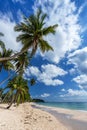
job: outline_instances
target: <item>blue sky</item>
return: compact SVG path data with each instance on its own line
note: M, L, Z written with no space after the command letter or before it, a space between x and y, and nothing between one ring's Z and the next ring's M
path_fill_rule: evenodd
M32 66L27 68L25 71L24 78L28 80L29 80L31 76L35 78L37 82L35 86L30 87L30 92L32 97L35 98L39 98L43 99L47 101L87 101L87 1L85 0L4 0L0 0L0 32L3 32L5 36L1 39L5 42L7 48L11 48L15 51L19 51L21 48L21 43L17 43L16 40L17 35L18 37L18 33L13 30L14 26L18 23L23 20L22 17L23 14L27 16L31 14L36 12L37 8L40 7L45 14L46 12L48 16L46 20L46 24L47 26L57 24L59 25L56 31L56 35L50 35L44 38L50 43L50 45L54 48L54 52L48 52L42 55L39 49L38 50L35 56L32 61ZM3 71L0 75L0 81L2 81L7 75L7 73Z

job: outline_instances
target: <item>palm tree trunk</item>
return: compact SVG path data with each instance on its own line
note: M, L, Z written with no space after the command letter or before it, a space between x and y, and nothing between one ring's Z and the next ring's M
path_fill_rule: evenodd
M5 95L4 99L1 100L1 103L3 103L8 95L9 93L9 92Z
M34 46L30 55L30 58L32 58L35 54L37 50L37 44L35 42L35 46Z
M7 78L0 82L0 86L8 80L12 75L9 75Z
M14 96L13 94L12 99L10 103L8 107L7 105L7 109L9 109L12 105L14 101Z
M25 50L19 52L15 54L10 57L6 57L0 58L0 62L5 61L16 59L17 57L27 51L29 49L25 49Z

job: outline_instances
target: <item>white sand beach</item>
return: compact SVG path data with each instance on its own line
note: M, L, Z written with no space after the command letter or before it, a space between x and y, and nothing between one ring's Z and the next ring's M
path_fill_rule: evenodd
M33 108L29 103L25 103L23 104L22 104L17 107L12 106L9 110L8 110L4 108L8 105L4 104L0 104L0 130L68 130L67 127L66 127L59 121L53 116L50 114L46 112L39 109Z
M13 105L8 111L5 107L8 105L4 104L0 104L0 130L87 130L86 128L87 125L82 124L84 123L87 124L87 112L83 111L70 110L66 109L50 107L41 106L34 103L26 103L22 104L17 107L16 107ZM47 112L46 113L46 108L49 111ZM44 109L44 110L42 109L43 107Z

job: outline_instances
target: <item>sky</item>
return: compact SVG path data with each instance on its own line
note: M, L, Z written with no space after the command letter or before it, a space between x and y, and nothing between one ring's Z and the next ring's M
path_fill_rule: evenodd
M14 31L14 26L24 20L23 19L22 16L24 15L28 17L33 13L36 13L36 10L40 7L45 14L46 12L48 16L46 19L46 26L55 25L53 24L58 24L58 28L56 30L56 34L54 35L50 34L49 36L45 37L44 37L54 49L54 52L50 51L43 54L41 53L39 49L38 50L31 63L32 66L28 66L28 67L25 71L24 75L23 75L25 79L30 80L31 76L32 77L36 79L36 84L33 86L29 86L30 90L31 97L34 98L38 98L46 100L44 101L59 102L82 102L87 101L87 0L4 0L0 0L0 32L4 32L4 37L1 39L5 42L6 48L14 49L12 50L16 51L20 51L21 47L21 43L16 42L16 37L20 34ZM0 81L2 81L6 76L7 78L7 73L3 70L0 74Z

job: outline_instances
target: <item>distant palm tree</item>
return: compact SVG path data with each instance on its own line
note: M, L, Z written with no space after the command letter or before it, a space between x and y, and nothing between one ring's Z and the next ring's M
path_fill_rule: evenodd
M9 93L11 98L10 97L11 100L9 106L6 108L9 109L10 108L13 102L17 103L18 106L20 104L18 103L23 103L25 101L30 99L29 90L27 81L25 80L20 76L18 76L14 77L11 81L10 80L6 88L7 89L9 89Z
M32 86L36 84L36 81L33 77L30 81L30 85Z

